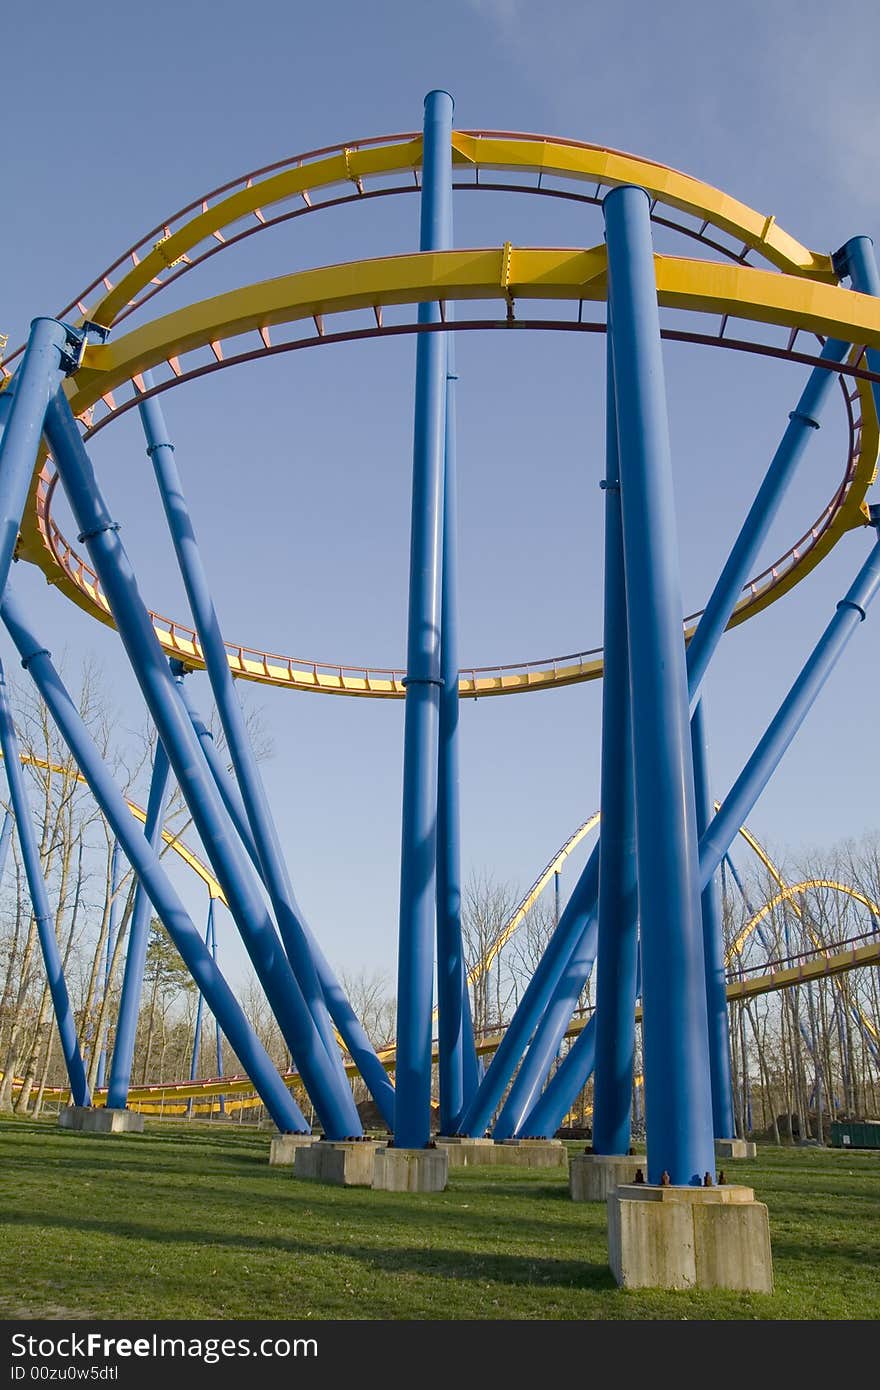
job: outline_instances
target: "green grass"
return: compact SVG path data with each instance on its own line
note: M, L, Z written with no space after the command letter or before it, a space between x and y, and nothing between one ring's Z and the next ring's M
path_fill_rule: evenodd
M444 1195L401 1195L294 1182L288 1169L268 1167L269 1134L229 1127L209 1129L153 1123L142 1136L93 1136L60 1131L50 1124L0 1120L0 1317L235 1318L352 1318L395 1319L880 1318L880 1154L762 1147L758 1162L729 1165L769 1205L776 1285L773 1296L715 1292L620 1291L608 1271L604 1206L570 1203L565 1174L497 1168L454 1171Z

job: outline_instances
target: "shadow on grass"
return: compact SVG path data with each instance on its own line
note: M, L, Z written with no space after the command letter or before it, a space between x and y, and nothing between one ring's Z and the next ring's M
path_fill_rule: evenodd
M108 1221L84 1216L74 1220L40 1214L40 1227L53 1226L57 1229L163 1245L174 1243L201 1249L258 1252L356 1260L383 1274L414 1274L432 1278L486 1282L490 1280L507 1285L554 1287L605 1290L617 1287L606 1264L567 1258L556 1259L458 1248L364 1245L352 1242L266 1236L257 1233L217 1235L214 1230L194 1228L158 1232L155 1225L127 1220ZM30 1224L32 1218L26 1213L13 1213L5 1220L6 1228Z

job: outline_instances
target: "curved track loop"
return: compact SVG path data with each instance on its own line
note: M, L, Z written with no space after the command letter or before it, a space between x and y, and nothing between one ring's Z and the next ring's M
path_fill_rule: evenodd
M536 326L515 316L517 299L571 299L577 304L578 322L562 319L542 326L601 332L603 325L582 323L584 303L604 298L604 249L582 252L527 251L507 244L499 251L445 253L444 257L401 257L301 273L223 295L141 327L109 347L89 350L84 370L70 388L74 407L91 434L138 401L141 371L164 364L169 375L155 389L256 356L330 340L414 330L415 325L382 326L383 308L435 299L502 299L508 324ZM731 259L731 265L657 257L662 304L721 315L717 335L666 334L811 362L816 358L793 350L798 332L836 333L862 345L878 327L872 300L837 289L830 258L809 251L768 218L685 174L617 151L548 137L477 131L453 134L454 165L473 174L472 188L485 188L483 169L521 180L490 186L598 202L604 189L637 181L652 194L652 217ZM311 152L246 175L199 199L153 230L68 307L108 325L119 322L208 257L281 220L336 203L416 189L421 155L419 136L389 137ZM878 453L876 415L858 350L842 374L856 374L857 391L845 391L851 442L843 481L822 516L785 556L747 585L732 624L771 603L818 563L845 530L864 521L861 505ZM403 698L402 671L310 662L229 643L229 663L236 676L299 689L376 698ZM19 553L42 566L49 580L94 616L111 621L96 579L51 520L52 475L38 471ZM567 684L601 676L600 648L566 657L462 673L462 696L497 695ZM760 320L792 328L787 348L724 339L730 317ZM202 662L195 635L189 626L153 615L160 639L168 652L198 667ZM376 328L365 333L325 334L324 316L359 309L375 315ZM313 339L271 344L271 327L312 319L319 334ZM179 357L209 350L214 363L183 367ZM750 254L759 255L783 274L756 271L746 265ZM340 199L314 198L340 184L357 190ZM258 334L261 347L241 353L238 338ZM413 181L373 187L373 181L407 175ZM595 186L589 194L558 188L557 183ZM268 218L265 210L293 201L297 207ZM411 284L414 263L427 263L427 273ZM99 286L104 293L89 309L85 301ZM129 398L117 405L114 392L125 386ZM685 222L662 215L659 209L684 214Z

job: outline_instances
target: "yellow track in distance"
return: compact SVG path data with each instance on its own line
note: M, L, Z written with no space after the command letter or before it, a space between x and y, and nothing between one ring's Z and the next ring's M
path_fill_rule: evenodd
M880 962L880 940L858 947L854 947L818 957L799 965L769 972L749 979L729 982L727 986L727 1000L735 1000L792 987L818 979L837 976L852 970ZM197 1101L222 1095L226 1097L253 1097L253 1082L247 1077L230 1077L203 1082L174 1084L132 1088L129 1094L131 1108L144 1113L185 1113L188 1107L184 1102L176 1112L172 1103L193 1099ZM503 1037L503 1032L482 1038L477 1045L478 1054L483 1055L496 1051ZM44 1093L46 1097L63 1103L69 1099L68 1089L47 1087ZM566 1032L566 1038L576 1037L586 1025L588 1019L574 1018ZM383 1065L391 1072L394 1068L394 1052L383 1058ZM289 1086L299 1079L296 1074L286 1073L283 1078ZM356 1075L356 1069L351 1063L346 1069L349 1076ZM101 1104L106 1093L99 1093L95 1103ZM263 1103L257 1098L251 1102L254 1108ZM200 1108L197 1103L193 1108L197 1114ZM434 1062L438 1058L434 1048Z
M163 829L162 836L164 843L178 855L181 859L207 886L210 897L225 903L225 897L219 883L209 869L186 844L170 831ZM20 754L20 760L23 765L31 765L47 770L53 774L73 780L87 786L87 779L77 770L73 770L27 754ZM146 810L126 796L126 803L133 816L142 824L146 825ZM0 761L4 757L0 751Z

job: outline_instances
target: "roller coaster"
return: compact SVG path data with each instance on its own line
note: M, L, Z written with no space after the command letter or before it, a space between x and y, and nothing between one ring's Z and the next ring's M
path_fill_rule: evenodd
M880 280L868 238L854 237L832 256L809 250L767 217L704 183L658 163L575 140L503 131L453 129L451 98L439 91L427 96L423 130L309 151L241 175L162 220L52 318L35 319L28 342L4 360L0 398L0 618L138 880L106 1104L114 1110L253 1093L283 1133L309 1129L289 1085L296 1074L329 1141L362 1134L347 1073L361 1075L399 1149L420 1153L430 1144L433 1065L438 1065L441 1131L454 1136L552 1135L589 1074L595 1073L594 1147L599 1155L628 1152L637 998L642 1012L649 1184L698 1185L715 1173L714 1139L733 1135L726 1000L844 971L877 959L877 941L846 944L754 978L726 978L715 877L738 833L756 850L780 890L746 925L733 954L780 901L798 905L809 884L788 885L743 825L835 664L864 618L880 581L880 510L869 502L880 446ZM161 405L177 387L231 367L319 346L412 335L416 355L410 591L406 665L393 669L284 655L225 638L220 626ZM514 331L605 335L607 360L604 643L551 658L466 668L458 656L454 334ZM601 832L503 1036L475 1039L461 932L458 735L461 700L552 690L603 677ZM377 1053L356 1017L297 902L233 685L236 679L337 696L404 702L404 765L396 1042ZM683 616L661 353L673 341L799 365L809 373L767 472L703 610ZM873 546L740 776L720 804L711 796L702 682L723 633L783 598L841 542L868 532ZM119 793L9 580L12 557L38 565L50 584L89 615L116 628L158 735L148 805L142 810ZM407 195L420 201L419 251L280 275L151 316L156 298L253 236L326 209ZM246 1078L138 1090L129 1084L151 904L245 1069ZM191 624L148 608L87 450L90 440L132 410L138 412L191 613ZM293 1059L294 1073L279 1076L158 859L172 773L211 867L170 837L172 847L229 908ZM570 249L512 245L457 250L452 241L452 198L486 190L602 208L604 242ZM0 742L74 1105L93 1107L39 864L5 686L0 679ZM770 527L833 390L839 389L848 443L830 499L812 526L773 563L756 570ZM575 847L599 821L585 821L549 864L475 969L486 971ZM189 672L206 669L233 766L229 774L186 685ZM82 554L63 534L52 512L59 484L75 517ZM654 253L656 227L690 241L699 257ZM597 964L599 992L590 1018L575 1017L578 997ZM862 903L876 926L878 906L853 888L828 884ZM676 312L700 316L702 331L670 326ZM575 1041L549 1078L564 1036Z

